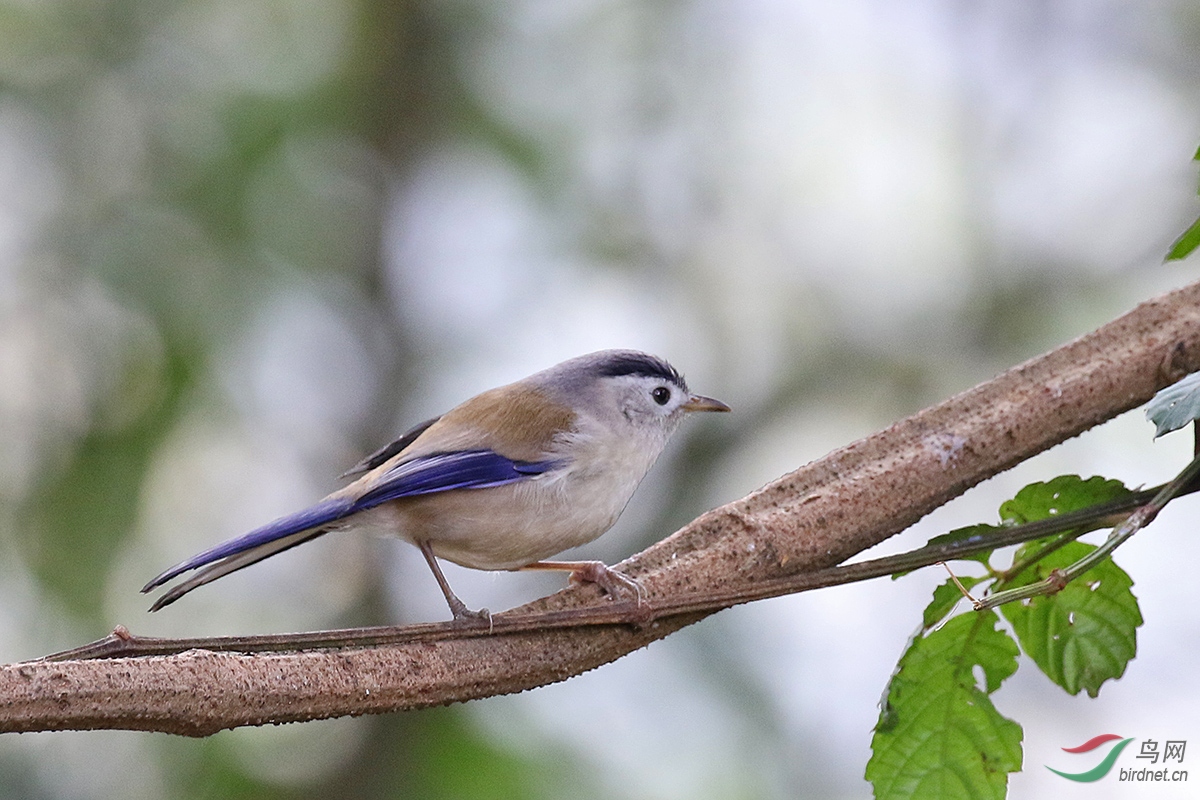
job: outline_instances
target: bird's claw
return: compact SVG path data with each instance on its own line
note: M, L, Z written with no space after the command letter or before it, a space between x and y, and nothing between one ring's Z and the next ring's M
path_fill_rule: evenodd
M571 572L571 581L579 583L594 583L612 598L616 599L622 590L632 590L635 595L637 607L641 607L644 602L644 591L642 585L636 580L598 561L585 563Z
M494 625L491 612L486 608L482 608L478 610L472 610L460 601L456 604L450 604L454 622L473 626L477 624L482 624L486 622L490 634Z

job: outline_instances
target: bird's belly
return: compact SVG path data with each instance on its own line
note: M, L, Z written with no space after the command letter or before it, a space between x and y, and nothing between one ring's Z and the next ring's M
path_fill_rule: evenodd
M412 542L427 540L437 557L468 567L486 570L515 569L594 540L611 527L623 508L629 496L602 498L599 502L586 491L561 492L561 487L531 482L474 490L462 490L400 500L369 510L370 518L362 520L372 530L402 537ZM564 495L572 497L573 502L566 503Z

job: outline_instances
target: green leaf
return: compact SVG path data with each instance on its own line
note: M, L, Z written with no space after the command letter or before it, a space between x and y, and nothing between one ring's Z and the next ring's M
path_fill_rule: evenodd
M1143 622L1137 600L1131 591L1133 583L1128 574L1110 559L1105 560L1054 595L1042 596L1003 605L1000 610L1012 625L1022 648L1052 680L1074 696L1082 689L1094 698L1105 680L1121 676L1136 653L1136 630ZM1003 588L1015 588L1047 578L1053 570L1069 566L1096 548L1083 542L1072 542L1031 566ZM1020 547L1015 557L1018 561L1031 553L1036 543Z
M886 700L872 743L873 754L865 770L879 800L904 800L929 797L974 800L1001 800L1006 794L1008 773L1022 768L1021 726L999 714L987 696L1017 669L1017 646L1004 631L995 629L999 618L991 611L954 616L945 626L913 640L890 683ZM976 679L977 667L982 672L982 687Z
M1159 391L1149 403L1146 410L1146 418L1156 424L1155 438L1178 429L1200 418L1200 373L1192 373L1174 384Z
M1193 252L1200 243L1200 219L1197 219L1172 245L1166 257L1167 261L1185 258ZM1198 148L1192 160L1200 161L1200 148Z
M927 630L933 627L952 611L959 601L964 599L963 593L951 578L934 590L932 602L926 607L923 616L923 628ZM960 576L959 580L963 587L969 590L980 582L983 578L968 576Z
M1120 498L1131 493L1120 481L1094 476L1085 480L1076 475L1065 475L1054 478L1049 481L1032 483L1022 488L1013 499L1001 504L1000 511L1001 519L1010 524L1022 524L1081 509Z
M1172 245L1166 256L1167 261L1183 259L1192 253L1200 243L1200 219L1197 219Z

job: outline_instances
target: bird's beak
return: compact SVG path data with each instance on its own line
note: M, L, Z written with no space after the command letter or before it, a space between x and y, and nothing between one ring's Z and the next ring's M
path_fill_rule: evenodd
M704 411L709 412L727 412L732 411L730 407L721 401L708 397L697 395L691 395L687 402L680 406L682 410L690 412Z

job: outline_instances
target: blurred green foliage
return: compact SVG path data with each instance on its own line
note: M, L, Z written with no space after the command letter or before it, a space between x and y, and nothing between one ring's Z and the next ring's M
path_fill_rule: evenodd
M346 1L175 4L144 0L0 5L0 91L40 115L49 133L51 191L63 194L46 227L35 266L22 281L34 305L96 290L113 301L117 318L144 321L151 346L139 348L118 336L111 343L84 320L69 342L100 373L92 398L84 398L73 434L60 440L20 498L6 540L76 632L99 635L113 624L105 598L115 559L134 535L151 459L188 411L212 396L213 360L240 335L259 303L291 269L330 277L389 342L388 360L375 366L384 373L407 360L404 328L381 297L379 235L384 175L402 170L431 134L467 106L448 66L448 44L424 3ZM333 772L301 785L282 786L247 772L228 733L200 742L140 736L172 798L284 798L329 797L523 798L560 795L569 776L572 796L588 796L587 782L560 752L553 761L520 757L494 747L457 709L358 721L369 732ZM49 797L52 793L27 761L0 758L0 797ZM376 593L367 592L353 616L364 621L378 614ZM104 407L126 410L106 422ZM30 438L43 435L31 419Z
M189 361L177 357L165 373L165 393L136 419L117 430L89 430L76 445L64 466L44 476L44 481L35 486L24 503L17 524L22 534L15 542L45 589L59 596L67 610L94 629L102 629L108 623L103 604L103 592L112 562L125 538L133 530L146 469L153 452L177 420L178 406L188 384Z

